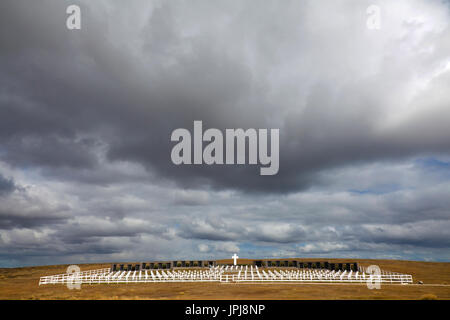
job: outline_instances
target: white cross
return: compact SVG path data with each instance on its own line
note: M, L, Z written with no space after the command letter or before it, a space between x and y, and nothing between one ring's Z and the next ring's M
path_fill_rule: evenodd
M237 259L239 258L236 254L236 252L232 257L234 261L234 265L238 264L237 263Z

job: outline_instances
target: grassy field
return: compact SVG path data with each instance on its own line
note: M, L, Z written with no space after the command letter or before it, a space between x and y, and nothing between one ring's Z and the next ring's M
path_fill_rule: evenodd
M234 284L212 283L156 283L134 284L110 284L82 285L81 290L69 290L65 285L51 285L37 286L41 276L65 273L67 265L61 265L0 269L0 299L96 299L212 299L279 299L283 300L304 299L450 299L450 263L424 262L389 260L363 260L355 259L364 266L378 265L381 269L409 274L413 276L414 285L384 285L378 290L369 290L366 285L332 284L295 284L291 283L279 284ZM80 266L81 270L97 269L111 266L108 264L85 264ZM223 263L231 263L231 260L222 260ZM339 259L327 259L338 263ZM424 284L416 284L421 280ZM242 264L246 260L240 260Z

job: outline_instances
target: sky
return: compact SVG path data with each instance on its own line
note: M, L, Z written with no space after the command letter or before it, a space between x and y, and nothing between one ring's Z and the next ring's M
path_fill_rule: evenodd
M398 259L450 262L450 5L442 0L263 1L250 0L228 1L71 0L1 0L0 5L0 267L101 262L231 258L235 252L242 258L306 257ZM256 165L175 165L171 160L171 133L178 128L193 130L193 122L201 119L204 128L279 129L279 173L262 177ZM81 8L81 30L66 29L66 7L74 3ZM379 28L369 28L367 8L373 4L380 9Z

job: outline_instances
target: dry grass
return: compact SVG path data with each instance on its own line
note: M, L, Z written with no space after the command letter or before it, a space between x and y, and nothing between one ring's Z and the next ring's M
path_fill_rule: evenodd
M436 300L438 299L436 295L432 294L424 294L426 295L422 295L420 298L420 300Z
M94 300L117 299L233 299L279 299L283 300L302 299L444 299L450 299L450 263L421 262L388 260L355 260L366 266L373 264L379 265L382 269L406 273L413 275L414 285L383 285L380 290L370 290L364 285L333 284L239 284L203 283L156 283L134 284L113 284L82 285L81 290L69 290L65 285L52 285L38 286L39 277L49 275L64 273L68 265L0 269L0 299L90 299ZM82 270L95 269L109 267L109 264L80 265ZM416 284L419 280L424 282L423 286ZM222 260L229 264L230 260ZM338 258L332 261L339 262Z

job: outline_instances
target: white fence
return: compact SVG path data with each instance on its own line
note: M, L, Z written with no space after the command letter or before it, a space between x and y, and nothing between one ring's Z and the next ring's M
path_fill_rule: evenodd
M413 282L411 275L387 272L377 275L371 275L364 272L342 271L338 271L322 269L311 269L289 270L275 269L261 270L256 267L255 269L251 268L249 269L239 270L237 274L231 274L224 278L222 278L222 281L240 282L283 282L318 283L367 283L367 281L377 282L383 284L407 284Z
M40 277L39 285L52 284L97 284L134 283L167 282L233 282L238 283L247 282L251 283L264 282L287 282L310 283L366 283L369 281L377 282L383 284L407 284L413 282L411 275L388 272L384 271L378 275L371 275L364 272L342 271L332 271L324 269L301 269L287 270L270 268L262 269L245 266L218 266L212 267L207 270L151 270L129 271L118 271L112 272L109 268L85 271L76 273Z
M212 269L208 270L184 270L180 271L160 270L124 271L111 272L109 268L107 269L94 270L89 273L80 272L78 273L66 274L42 277L40 279L39 285L44 284L63 284L72 283L89 284L104 283L108 284L121 283L162 282L205 282L220 281L221 273Z
M75 279L82 279L86 281L91 278L97 277L106 274L110 272L110 268L103 268L105 269L100 269L83 271L79 272L62 274L41 277L38 285L45 284L70 283L73 283ZM82 282L85 283L87 282Z

